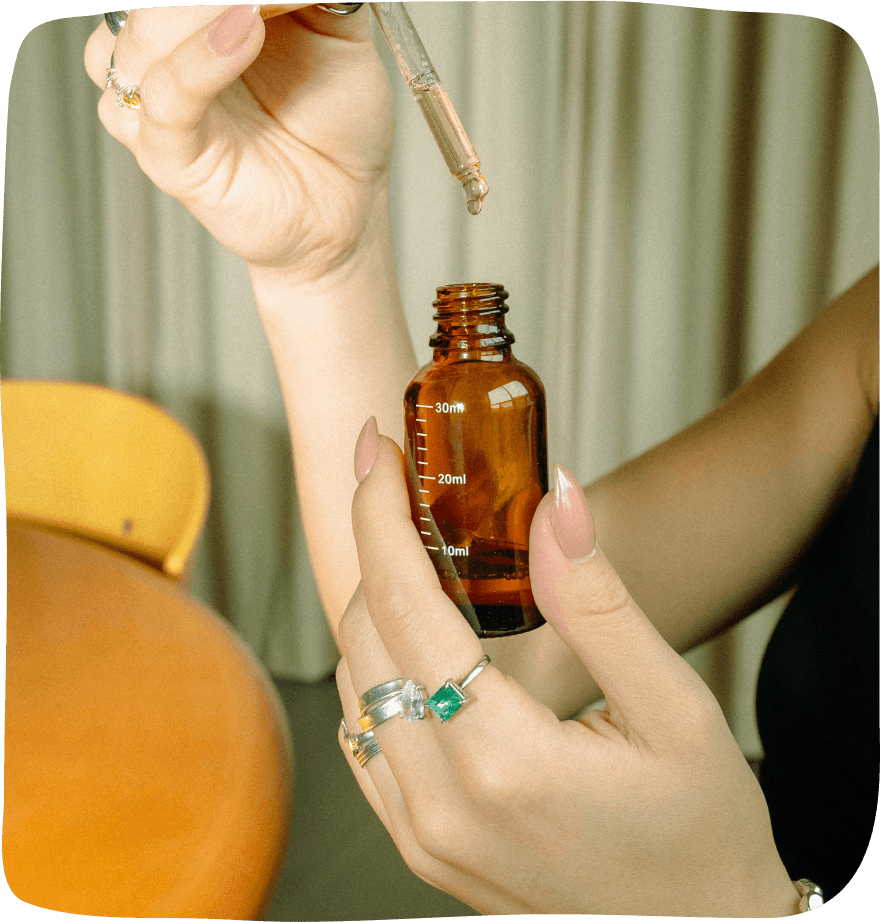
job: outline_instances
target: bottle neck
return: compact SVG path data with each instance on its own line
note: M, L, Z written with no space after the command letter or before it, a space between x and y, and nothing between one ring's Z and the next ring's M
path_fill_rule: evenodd
M468 283L443 286L437 289L437 299L433 302L436 312L433 317L438 325L428 344L433 347L435 360L446 358L457 360L499 360L510 355L510 347L516 338L506 327L504 317L509 309L506 302L509 295L502 285L486 283Z

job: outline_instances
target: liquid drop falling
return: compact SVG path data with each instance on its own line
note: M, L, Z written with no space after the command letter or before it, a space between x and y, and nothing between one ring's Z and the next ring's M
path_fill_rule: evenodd
M476 215L480 213L484 199L489 190L489 185L478 169L475 173L471 173L462 183L466 196L468 212L472 215Z

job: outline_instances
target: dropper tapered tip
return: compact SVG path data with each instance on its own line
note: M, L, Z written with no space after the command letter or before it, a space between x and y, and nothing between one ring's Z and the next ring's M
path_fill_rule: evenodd
M489 186L479 170L466 179L462 184L465 192L468 210L471 215L476 215L480 213L484 199L489 190Z

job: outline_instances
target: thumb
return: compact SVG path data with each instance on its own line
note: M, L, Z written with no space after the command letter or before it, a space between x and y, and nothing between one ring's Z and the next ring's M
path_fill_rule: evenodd
M201 150L202 142L194 130L201 124L208 109L221 91L233 83L256 59L262 47L265 30L258 6L238 5L230 7L175 47L171 53L151 66L145 75L140 86L141 106L140 119L141 139L167 154L168 147L192 162Z
M674 720L685 700L708 695L708 690L691 667L668 645L631 596L596 542L593 520L583 492L574 477L562 466L554 465L555 487L540 502L531 525L529 564L531 586L539 609L561 638L583 662L605 696L610 708L618 713L628 728L636 730L644 737L656 736L659 730L668 737L667 720Z

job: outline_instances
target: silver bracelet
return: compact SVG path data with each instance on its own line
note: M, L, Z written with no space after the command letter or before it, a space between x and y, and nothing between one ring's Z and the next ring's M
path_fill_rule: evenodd
M810 880L804 878L792 882L801 897L797 907L801 913L812 910L824 904L824 898L822 889Z

